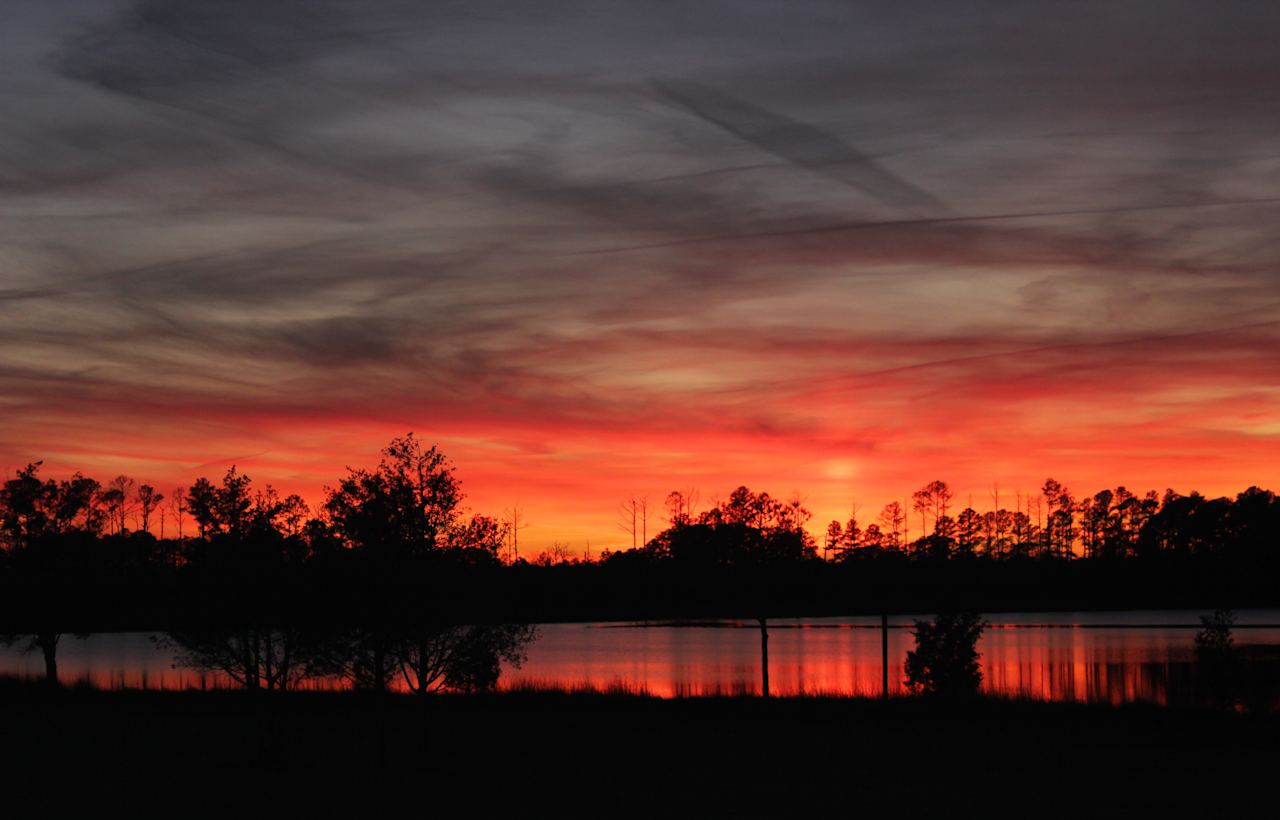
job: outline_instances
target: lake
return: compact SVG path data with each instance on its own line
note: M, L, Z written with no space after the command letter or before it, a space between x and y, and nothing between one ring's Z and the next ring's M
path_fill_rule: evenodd
M986 693L1043 700L1121 703L1140 701L1166 704L1188 699L1194 667L1194 637L1202 611L1158 611L1073 613L1005 613L985 616L989 624L978 644ZM664 697L721 694L754 694L760 691L760 638L755 621L718 621L684 625L667 622L542 624L521 668L504 668L499 687L586 687L640 691ZM879 617L775 619L769 622L770 690L776 694L879 695L882 683ZM111 633L79 638L65 635L58 650L60 677L64 683L85 683L99 688L196 689L227 687L230 681L220 674L175 667L173 654L144 633ZM1280 645L1280 610L1240 610L1234 634L1236 645ZM903 693L902 670L906 652L913 647L910 616L894 616L889 621L890 692ZM16 648L0 649L0 676L42 677L44 663L38 653L23 654ZM310 680L302 688L337 688L341 681Z

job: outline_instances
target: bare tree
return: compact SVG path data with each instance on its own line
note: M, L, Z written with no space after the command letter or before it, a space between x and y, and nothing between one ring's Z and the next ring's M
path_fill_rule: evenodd
M699 491L693 487L689 487L683 490L675 490L669 493L664 501L667 511L667 520L670 526L682 526L692 522L696 512L696 508L699 497Z
M619 529L631 536L632 549L636 548L641 526L641 501L634 496L630 496L620 503L617 511Z
M639 499L638 507L639 509L639 518L641 529L641 546L648 544L647 533L647 525L650 518L649 497L647 494Z
M175 488L169 499L169 510L173 514L178 531L178 540L184 539L184 527L186 508L186 490L180 486Z
M531 526L524 519L524 512L518 502L504 510L502 519L507 528L507 531L510 541L512 555L511 560L515 563L519 558L518 536L520 531Z
M573 562L573 555L567 544L563 544L556 540L548 549L541 551L535 559L534 563L540 566L550 566L571 563Z

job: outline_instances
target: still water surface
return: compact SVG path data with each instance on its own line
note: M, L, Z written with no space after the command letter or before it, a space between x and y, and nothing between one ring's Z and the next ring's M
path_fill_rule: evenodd
M989 626L978 643L985 692L1038 699L1120 703L1138 701L1168 704L1190 688L1199 611L1154 611L1074 613L1010 613L986 616ZM541 624L523 667L503 669L500 687L533 686L617 688L663 696L758 693L760 686L760 639L755 622L720 621L693 625L595 623ZM771 690L777 694L877 695L882 690L881 636L877 617L771 619L769 647ZM64 637L59 649L60 676L64 683L84 682L101 688L216 688L231 685L221 674L175 667L172 653L143 632ZM1280 610L1240 610L1235 635L1237 645L1280 645ZM891 617L888 640L891 693L903 693L902 668L906 653L913 645L910 616ZM43 663L38 653L23 655L16 649L0 649L0 675L43 676ZM318 680L304 682L303 688L336 688L341 682Z

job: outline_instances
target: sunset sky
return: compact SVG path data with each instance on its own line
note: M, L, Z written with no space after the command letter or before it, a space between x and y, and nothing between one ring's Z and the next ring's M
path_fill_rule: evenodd
M1053 475L1079 496L1107 486L1226 494L1280 480L1280 4L1257 2L566 2L8 0L0 40L0 460L6 474L37 458L54 478L79 469L104 481L122 472L167 489L236 465L256 480L314 500L350 466L369 466L390 437L412 431L451 456L474 511L497 514L518 501L530 524L521 545L629 546L614 512L621 498L697 486L706 500L740 485L807 499L815 531L857 503L862 519L938 477L983 508L996 481L1007 504Z

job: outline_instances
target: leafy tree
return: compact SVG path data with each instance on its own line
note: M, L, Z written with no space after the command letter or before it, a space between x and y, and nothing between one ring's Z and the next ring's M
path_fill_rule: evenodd
M38 461L28 465L0 487L0 539L15 548L27 547L44 537L74 532L97 535L103 527L102 516L96 507L99 483L78 473L65 481L41 480L38 474L42 463Z
M247 530L251 520L250 514L254 501L251 491L251 480L249 476L238 473L234 464L224 476L221 487L215 491L215 501L216 521L223 531L234 538L242 537Z
M415 624L381 628L358 627L332 636L318 660L307 667L315 673L337 675L347 680L357 689L382 693L398 683L417 695L445 691L473 692L491 689L497 682L503 660L518 668L525 660L527 647L536 637L536 626L524 624L496 624L462 625L423 621Z
M1233 610L1219 608L1210 616L1199 616L1202 627L1195 636L1197 663L1201 686L1206 699L1217 705L1228 707L1235 705L1237 690L1238 667L1232 631L1237 617Z
M57 608L58 590L67 567L61 549L62 541L75 534L96 536L102 527L101 517L95 513L93 503L99 484L77 473L67 481L40 480L39 473L42 462L37 461L28 465L0 487L0 532L14 554L14 566L19 567L28 588L40 590L45 602L28 615L35 627L30 634L0 634L0 642L8 646L20 643L22 652L39 651L44 659L47 683L57 686L58 681L57 650L63 634L53 610Z
M816 545L802 525L812 516L796 496L784 504L764 492L758 493L739 485L726 500L714 505L698 517L695 523L673 525L661 533L645 548L646 554L668 558L686 568L733 567L745 599L757 614L761 637L762 694L769 697L767 616L772 603L771 577L776 566L816 559Z
M525 648L536 636L536 626L520 624L497 624L493 625L447 626L407 630L394 644L393 659L406 686L415 693L422 694L443 690L472 692L490 689L497 683L502 660L518 667L526 660Z
M108 484L106 489L102 491L100 498L106 509L107 520L109 528L117 534L124 534L127 528L128 518L137 505L137 500L134 495L135 479L124 475L118 475Z
M141 484L137 490L139 531L146 532L150 531L151 516L165 498L163 494L157 492L153 486L148 484Z
M219 530L219 522L217 490L211 482L205 477L200 477L189 487L187 495L187 509L196 523L198 534L201 539L205 539Z
M944 481L935 480L914 493L912 497L913 509L921 515L922 537L925 533L926 529L925 521L927 516L932 516L935 526L935 535L947 536L947 533L940 531L940 527L947 518L947 509L955 494Z
M955 528L956 550L958 555L973 555L977 548L983 527L983 517L971 508L965 508L957 517Z
M908 652L905 664L906 684L914 693L950 697L976 696L982 679L976 644L986 624L978 614L964 614L938 614L932 622L916 620L914 626L915 649Z
M1212 616L1199 616L1203 628L1195 635L1195 643L1197 654L1202 660L1212 660L1230 657L1234 649L1232 630L1236 620L1234 610L1218 608Z
M0 492L0 526L9 545L15 548L28 545L41 535L48 531L52 523L51 516L52 499L55 489L53 482L43 482L38 475L42 462L37 461L18 471L15 478L6 481Z
M844 538L844 526L837 520L831 520L826 529L824 541L824 560L833 549L839 554L840 547Z
M1081 535L1086 557L1094 558L1104 554L1108 524L1113 515L1113 504L1115 496L1111 490L1104 489L1094 495L1081 501L1079 507L1081 518Z
M845 524L842 538L839 544L840 550L843 555L847 556L850 551L856 549L861 545L862 531L855 511L851 513L849 518Z
M205 477L198 478L186 492L185 506L178 511L189 513L196 522L200 538L205 540L220 536L239 541L256 537L300 536L310 509L297 494L282 498L270 484L260 489L254 488L251 477L238 471L234 465L229 469L218 486Z
M463 494L448 459L434 446L425 449L413 433L395 439L384 449L378 466L372 470L348 468L348 474L337 487L328 489L324 509L335 529L352 547L387 558L418 556L428 553L443 545L447 533L457 524Z
M1074 521L1075 503L1068 489L1056 480L1048 478L1042 488L1048 513L1046 521L1044 555L1051 556L1073 557L1072 546L1075 536Z
M310 513L310 508L299 494L290 494L281 501L273 517L273 522L285 535L298 536L302 534L306 522Z
M515 657L518 643L504 644L499 637L524 635L525 626L481 628L459 626L446 586L451 573L467 567L499 566L499 552L510 530L507 525L485 516L463 517L461 487L447 458L435 447L424 447L411 433L395 439L384 449L376 469L350 469L338 487L328 489L323 509L332 533L364 560L366 572L360 592L364 597L364 622L347 636L344 649L333 663L358 686L382 692L399 673L411 687L479 687L486 677L477 670L479 646L492 647L499 657ZM496 670L496 660L483 668ZM464 674L463 661L472 664Z

